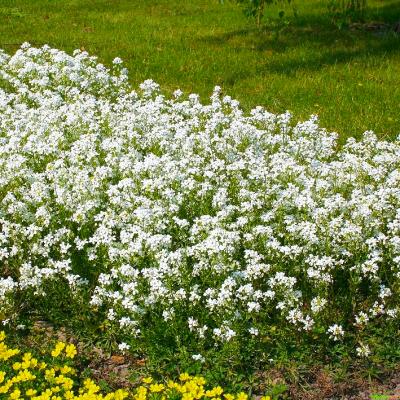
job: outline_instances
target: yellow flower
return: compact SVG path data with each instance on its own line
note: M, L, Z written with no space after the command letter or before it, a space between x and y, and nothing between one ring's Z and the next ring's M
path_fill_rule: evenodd
M74 398L75 397L72 391L68 390L70 391L66 391L64 394L64 398L67 400L70 400Z
M50 380L52 380L55 376L55 372L54 368L50 368L52 369L47 369L45 372L45 379L49 381Z
M186 381L190 379L191 378L189 374L187 373L181 373L179 377L180 380L182 381Z
M21 364L21 368L25 370L30 368L30 361L28 362L22 362Z
M18 349L10 349L6 344L1 341L0 342L0 361L2 360L7 361L7 360L20 352Z
M56 393L60 392L61 388L59 386L55 386L49 389L54 393Z
M2 386L0 386L0 394L4 394L8 392L12 385L12 382L8 382L6 383Z
M237 394L236 399L239 400L246 400L248 399L248 395L246 393L242 392L241 392Z
M60 368L60 373L65 375L69 374L73 374L74 373L74 369L67 365L64 365L64 366Z
M0 331L0 342L3 342L5 340L6 336L5 332L4 331Z
M25 394L26 394L26 396L30 397L34 396L37 392L37 390L32 389L28 389Z
M74 344L68 344L65 349L67 359L68 358L69 358L73 359L77 353L77 350Z
M150 388L149 388L152 393L158 393L164 390L165 386L162 384L154 384L150 385Z
M182 400L194 400L194 396L190 393L183 393L182 398Z
M92 380L88 378L84 382L84 387L88 392L90 394L94 394L100 391L100 387L95 384Z
M264 396L263 397L262 395L261 400L271 400L271 397L268 395Z
M142 381L147 384L149 384L153 382L153 381L152 377L146 377L145 379L144 377Z
M136 393L134 397L137 400L145 400L147 396L147 388L143 386L141 386L137 388Z
M169 380L167 384L168 388L173 389L179 390L180 386L179 384L171 380Z
M23 358L22 356L22 361L21 365L22 369L27 369L31 367L36 367L38 363L37 359L33 358L31 353L24 353Z
M225 399L228 400L234 400L234 395L230 394L224 394Z
M59 356L64 348L65 348L65 343L61 342L57 342L57 343L54 349L51 353L52 357L56 357L55 358Z
M205 396L208 397L213 398L222 395L223 391L223 390L220 386L216 386L218 387L215 387L211 390L206 391ZM247 400L245 399L239 399L242 400Z
M42 392L40 396L33 397L32 400L50 400L52 396L52 393L50 389L47 389L43 392Z
M2 383L4 381L6 374L4 371L0 371L0 383Z
M42 370L46 368L47 366L48 365L44 362L41 362L39 365L39 370Z
M22 366L20 362L15 362L12 366L13 369L17 371L17 370L21 369Z
M20 382L24 382L36 379L36 376L33 374L28 370L21 370L15 378Z
M71 390L73 386L73 381L71 380L64 382L63 385L64 390Z
M114 392L114 399L117 400L122 400L128 397L129 393L124 390L120 389Z
M205 391L203 387L200 387L200 388L197 393L195 397L196 399L200 399L204 397L205 395Z
M206 382L205 378L197 376L192 378L193 382L194 382L199 385L205 385L206 383Z
M15 389L10 395L9 398L13 400L19 399L21 394L20 390L19 389Z
M38 360L36 358L32 358L30 361L30 367L33 368L37 367L38 363Z

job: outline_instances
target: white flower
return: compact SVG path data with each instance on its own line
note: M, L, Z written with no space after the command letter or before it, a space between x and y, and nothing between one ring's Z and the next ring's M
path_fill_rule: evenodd
M174 91L173 94L176 99L177 99L183 95L183 94L182 90L178 89Z
M368 323L369 319L368 315L364 312L361 311L355 318L356 324L362 326L362 325L366 325Z
M113 59L113 64L118 65L122 64L122 62L123 62L121 58L117 57Z
M250 329L248 330L250 334L254 336L258 336L259 334L259 330L257 328L251 327L252 328L248 328Z
M123 342L118 345L118 349L122 352L124 352L130 349L130 345L126 344L128 343Z
M191 331L196 330L194 329L198 327L198 321L195 319L191 317L189 317L188 322L189 330Z
M356 352L359 357L368 357L371 353L370 349L368 345L363 345L365 344L360 343L359 347L356 348Z
M327 300L323 298L319 297L315 297L311 302L311 309L314 314L318 313L323 309L327 302Z
M173 309L166 309L168 310L164 310L162 314L164 321L168 321L172 320L173 317L175 313Z
M200 354L194 354L193 356L192 354L192 359L196 361L200 361L198 362L203 363L205 362L205 358Z
M391 318L396 318L399 314L399 309L388 309L386 313L387 313L387 315Z
M337 341L343 338L344 334L344 330L343 329L340 325L334 324L328 328L328 332L330 335L329 337L335 341Z
M112 321L115 320L116 316L116 314L114 310L115 309L109 309L107 315L108 320Z

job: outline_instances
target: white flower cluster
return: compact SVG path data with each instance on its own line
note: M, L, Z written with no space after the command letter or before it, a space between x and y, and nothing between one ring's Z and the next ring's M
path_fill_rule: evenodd
M318 127L316 116L294 126L288 113L276 116L258 107L245 116L236 100L221 96L217 86L208 105L201 104L197 95L184 96L178 91L168 100L153 81L144 81L137 93L130 88L120 58L110 71L85 52L76 51L73 56L46 46L39 49L26 44L11 57L0 51L0 281L0 301L16 291L29 289L42 294L43 284L52 279L64 279L73 290L86 284L93 289L91 305L106 308L109 320L137 338L147 329L149 318L162 325L177 326L183 334L210 341L261 340L270 324L283 324L306 333L321 325L333 340L342 339L348 326L354 329L378 319L382 324L399 317L400 257L400 142L379 141L372 132L366 132L361 141L350 139L339 148L336 135Z

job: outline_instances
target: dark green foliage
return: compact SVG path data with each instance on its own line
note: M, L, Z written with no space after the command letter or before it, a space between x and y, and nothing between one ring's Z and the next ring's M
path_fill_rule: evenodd
M286 3L291 4L293 0L232 0L241 5L246 16L249 17L255 18L258 27L260 25L265 12L265 7L274 4L274 5ZM284 11L280 9L279 16L281 19L284 15Z
M361 20L364 18L367 7L367 0L328 0L328 9L333 22L340 28L347 25L351 21Z

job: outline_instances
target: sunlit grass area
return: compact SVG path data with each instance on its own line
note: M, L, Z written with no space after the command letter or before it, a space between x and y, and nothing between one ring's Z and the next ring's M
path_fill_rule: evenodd
M338 29L332 25L326 11L326 0L297 1L298 17L294 17L290 8L286 10L287 26L278 28L276 22L260 30L242 14L239 8L228 1L221 4L218 0L154 0L3 0L0 4L0 46L12 54L25 40L36 46L47 44L70 52L77 48L82 48L99 57L99 61L109 65L114 57L120 56L129 70L131 82L136 85L148 78L155 79L167 94L179 87L186 92L197 92L206 100L215 85L220 85L225 93L239 99L246 110L260 104L273 112L292 111L297 119L307 118L311 114L319 114L322 126L340 133L341 137L358 136L365 130L373 130L383 138L395 138L400 132L399 104L400 100L400 37L389 28L400 16L400 1L371 1L367 20L387 22L388 29L373 31L362 29ZM276 17L278 9L271 7L267 13L268 18Z

